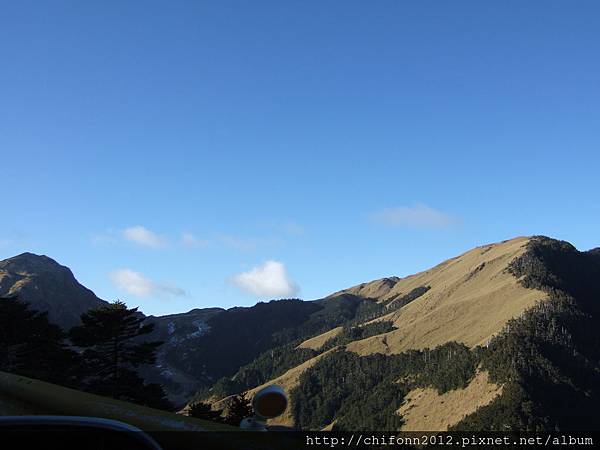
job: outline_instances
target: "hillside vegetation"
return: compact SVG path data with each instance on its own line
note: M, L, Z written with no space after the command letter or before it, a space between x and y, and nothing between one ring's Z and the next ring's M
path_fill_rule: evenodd
M593 406L598 400L600 335L598 331L600 263L596 254L579 252L567 243L541 237L530 239L522 238L476 249L425 272L403 279L386 279L359 286L336 294L369 294L378 307L371 306L363 324L352 320L323 334L279 350L287 358L273 373L273 381L281 384L291 393L292 409L276 423L311 429L407 429L507 430L597 429L600 425ZM246 389L251 378L242 376L245 368L234 377L235 383L218 395ZM268 353L250 364L267 367ZM270 373L267 369L257 380L262 381ZM295 357L303 362L293 367Z

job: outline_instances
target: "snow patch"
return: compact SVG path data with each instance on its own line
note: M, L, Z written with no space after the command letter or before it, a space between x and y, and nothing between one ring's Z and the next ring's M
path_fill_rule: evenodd
M160 372L162 376L166 377L167 378L173 378L174 374L173 373L170 369L165 369Z
M188 335L188 338L192 338L199 337L207 333L210 329L210 327L204 322L200 320L197 320L192 322L194 326L198 329L194 332Z
M171 335L174 333L175 329L175 323L173 322L169 322L167 325L168 334Z
M173 346L181 343L187 340L200 337L206 334L210 331L210 327L204 321L200 320L195 320L191 323L196 329L196 330L183 336L173 335L169 338L168 343ZM175 330L175 326L172 322L167 325L170 334L172 334L171 329L171 324L173 324L173 333Z

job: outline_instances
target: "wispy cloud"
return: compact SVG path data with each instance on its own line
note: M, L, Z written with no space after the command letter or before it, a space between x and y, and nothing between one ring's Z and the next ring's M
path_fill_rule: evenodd
M224 245L239 251L245 251L245 252L257 250L261 248L269 248L279 246L282 244L283 240L277 237L246 237L226 235L220 235L217 240Z
M274 235L270 236L245 236L226 234L217 234L207 238L202 238L189 231L181 231L178 237L172 235L168 236L159 234L141 225L137 225L120 230L108 229L103 232L92 234L90 238L91 245L98 246L114 245L125 241L130 242L142 247L157 249L172 249L176 248L197 249L209 247L224 247L243 252L250 252L262 249L282 246L285 242L282 237ZM301 235L305 232L301 226L289 221L279 229L290 235Z
M123 268L110 273L109 276L113 284L120 290L134 296L139 297L160 296L158 297L171 296L186 296L185 290L175 286L158 283L148 278L141 273L132 270L128 268Z
M181 244L185 247L191 249L202 248L208 246L209 242L208 240L198 238L197 236L192 233L188 232L183 232L181 235Z
M162 237L146 228L143 226L140 225L127 228L122 232L123 237L127 240L142 246L153 248L160 248L166 246L166 240Z
M24 231L14 229L12 230L8 229L4 234L0 236L0 249L4 249L13 248L13 250L18 249L26 249L30 251L33 251L40 246L39 245L35 238Z
M252 269L234 276L231 280L233 284L243 291L262 297L287 297L295 295L299 290L298 286L288 275L284 264L278 261L270 260L263 264Z
M395 207L384 209L373 214L373 219L380 223L389 226L415 228L445 228L456 224L458 221L454 216L432 208L423 204L417 204L410 207L405 206Z
M92 245L97 246L113 245L119 242L119 233L113 229L109 229L100 233L96 233L92 234L90 240Z
M295 220L291 219L284 219L280 220L270 219L263 219L258 222L258 224L261 228L269 230L270 233L277 235L284 235L294 237L302 236L306 234L306 230L304 226L300 223Z

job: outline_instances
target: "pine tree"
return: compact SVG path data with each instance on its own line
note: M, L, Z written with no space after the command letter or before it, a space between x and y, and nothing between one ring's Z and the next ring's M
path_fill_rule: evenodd
M65 342L65 333L57 326L48 321L47 312L40 312L30 309L26 303L21 301L16 297L0 298L0 370L15 373L34 378L69 386L74 386L77 378L77 368L79 361L76 353L69 349Z
M237 395L232 398L232 402L228 409L228 413L225 419L225 423L235 426L239 426L241 421L246 418L254 414L252 406L251 401L247 398L245 393Z
M73 344L84 349L82 356L84 363L85 384L87 389L98 394L160 408L170 409L169 403L166 399L163 388L157 384L145 384L136 369L141 365L155 363L157 348L163 343L159 341L143 341L139 338L152 332L155 324L143 324L145 318L134 308L129 309L124 302L117 301L108 305L88 311L81 316L82 325L71 329L70 337Z
M221 418L222 410L213 410L210 404L198 401L189 406L188 412L188 416L217 422L223 422L223 419Z

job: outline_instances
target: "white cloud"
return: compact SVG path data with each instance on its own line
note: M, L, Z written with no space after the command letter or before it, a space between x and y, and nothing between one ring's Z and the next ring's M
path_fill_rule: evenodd
M278 261L270 260L259 266L255 267L248 271L239 274L233 277L232 281L237 287L246 292L263 297L287 297L295 295L300 289L290 278L283 263Z
M186 232L181 233L181 243L184 247L192 249L195 248L200 248L205 247L209 244L208 240L204 240L200 239L192 233Z
M174 286L157 283L140 273L127 268L123 268L112 272L109 276L114 285L120 290L137 297L160 296L185 296L186 292L182 289Z
M411 207L395 207L385 209L374 214L373 218L384 225L414 228L442 228L451 226L457 223L457 219L450 215L432 208L423 204L418 204Z
M144 227L140 225L132 227L126 228L122 233L125 239L140 245L153 248L157 248L164 247L166 244L165 240L160 236Z

